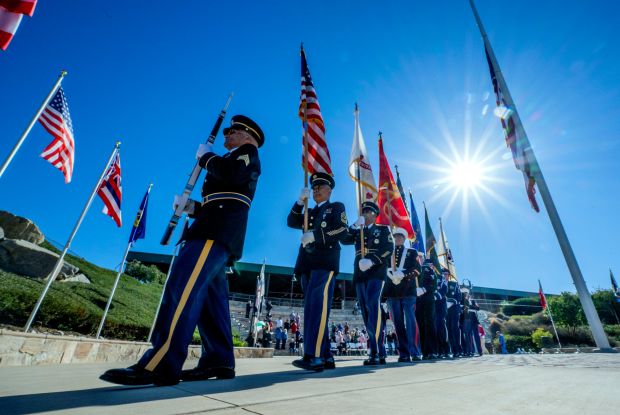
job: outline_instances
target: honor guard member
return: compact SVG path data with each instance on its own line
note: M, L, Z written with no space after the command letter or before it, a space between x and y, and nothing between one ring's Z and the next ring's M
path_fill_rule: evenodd
M463 318L462 341L463 352L466 357L472 357L477 353L480 342L478 331L478 321L477 312L479 307L475 301L470 298L470 291L466 288L463 292Z
M393 264L396 268L389 267L387 273L388 278L386 282L383 294L387 299L398 340L399 362L408 362L422 355L418 349L415 340L417 329L417 323L415 317L416 294L417 282L420 275L421 267L417 260L418 252L414 249L405 247L405 242L408 234L406 230L399 227L392 231L395 244L393 256Z
M459 321L461 312L461 292L457 281L453 279L448 279L448 290L446 295L447 301L447 320L446 320L451 350L454 357L462 357L461 338L461 333Z
M294 270L295 275L301 276L302 288L304 292L304 357L293 362L294 366L304 369L318 371L335 368L334 358L330 351L329 331L328 322L336 278L339 270L340 253L341 249L339 241L346 234L347 226L347 219L344 205L339 202L330 202L329 198L335 185L333 177L327 173L317 172L311 176L312 195L316 206L308 211L308 231L303 234ZM304 217L303 210L304 202L309 196L309 188L304 188L288 216L286 225L295 229L303 229Z
M437 279L437 290L435 294L435 327L437 338L437 350L440 358L452 358L453 356L450 345L446 321L447 315L447 304L448 278L450 274L446 268L442 268Z
M362 204L362 215L353 226L348 228L346 237L343 241L344 244L355 244L356 253L354 265L353 281L355 285L357 297L368 334L370 343L370 354L368 359L364 361L364 365L374 365L385 364L385 358L386 354L385 347L381 334L382 329L380 306L381 295L387 274L387 270L394 247L391 232L387 226L375 224L380 209L375 203L367 201ZM361 256L361 233L363 233L365 256Z
M225 140L224 146L230 151L222 156L216 155L210 144L201 144L196 155L199 164L206 172L201 201L188 200L184 209L194 221L182 236L185 242L178 255L165 288L162 305L155 325L151 349L147 350L138 363L125 369L110 369L99 378L113 383L125 385L175 385L181 379L185 381L202 380L210 378L229 379L236 377L228 298L228 285L224 268L240 258L242 253L249 210L261 171L258 150L264 143L264 136L259 126L248 117L237 115L232 118L230 127L223 129ZM196 325L203 343L201 356L196 369L181 371ZM179 198L175 196L177 206Z
M430 259L426 259L422 267L421 287L418 293L416 312L416 318L420 328L421 343L423 356L426 359L435 359L438 357L437 352L437 348L435 322L435 311L436 275L435 268Z

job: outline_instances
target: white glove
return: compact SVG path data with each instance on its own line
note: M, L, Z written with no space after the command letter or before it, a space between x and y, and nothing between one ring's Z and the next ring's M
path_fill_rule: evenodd
M199 160L203 155L207 153L212 152L212 147L214 146L210 143L205 143L207 144L200 144L196 153L196 159Z
M403 272L399 270L398 270L393 273L395 278L402 280L404 277L405 276Z
M388 273L388 276L391 280L394 285L399 285L404 277L404 273L401 271L397 270L393 272L392 272L390 277L390 273Z
M305 201L305 200L309 199L310 193L310 189L306 187L305 187L301 189L299 197L297 201L298 206L299 205L303 205Z
M192 200L188 199L184 207L183 211L189 214L193 214L194 212L194 204ZM181 196L175 195L174 198L173 205L173 209L175 212L177 208L181 202Z
M417 297L421 296L426 292L425 288L421 287L423 288L418 287L420 288L416 288L416 295Z
M373 266L373 262L370 259L364 258L360 260L358 265L360 270L363 272L367 271L369 269Z
M314 234L312 231L307 231L309 232L306 232L302 235L301 240L302 246L304 247L309 244L314 242L315 241Z
M449 309L455 304L452 302L448 301L447 304L447 309Z
M352 226L361 227L365 225L365 220L364 216L360 216Z

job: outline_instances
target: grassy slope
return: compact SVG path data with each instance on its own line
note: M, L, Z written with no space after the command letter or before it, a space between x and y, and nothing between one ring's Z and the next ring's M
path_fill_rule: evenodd
M75 266L91 280L91 284L72 282L55 282L50 289L35 320L35 324L67 331L73 331L88 335L95 335L116 275L115 271L98 267L82 259L68 255L66 261ZM143 284L123 273L118 286L103 331L103 337L137 340L143 340L147 337L161 292L162 286L158 284ZM20 276L0 270L0 323L23 326L27 320L28 316L44 287L44 281ZM53 246L44 242L43 247L58 252Z

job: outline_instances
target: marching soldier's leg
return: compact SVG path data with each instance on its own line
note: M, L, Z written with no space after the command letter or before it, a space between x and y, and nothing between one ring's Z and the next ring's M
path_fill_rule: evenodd
M334 358L331 352L330 342L329 337L329 324L328 326L331 310L331 306L336 280L335 276L333 276L328 286L327 312L327 316L322 344L321 356L324 360L324 369L335 369L335 363Z
M207 288L207 298L198 322L198 327L201 338L202 352L198 365L195 369L182 371L182 377L183 381L205 380L214 377L218 379L231 379L235 377L235 364L233 342L230 321L230 314L228 298L228 283L223 266L219 273L213 277Z
M227 261L229 254L223 247L211 240L205 241L189 240L180 251L165 290L161 307L155 327L152 343L153 347L146 352L137 364L129 368L108 370L100 378L109 382L127 385L139 385L146 384L169 385L178 383L191 339L207 295L206 287Z
M370 280L365 283L365 288L366 305L368 317L367 329L370 341L370 358L363 363L367 365L376 365L380 364L379 359L380 353L383 352L385 357L385 347L381 348L380 341L382 339L380 330L381 330L382 325L380 297L384 282L381 280Z
M324 361L321 355L327 321L330 297L330 286L334 277L334 271L318 270L313 270L309 279L307 287L306 300L306 315L304 319L306 325L305 330L306 335L304 341L305 359L296 360L292 363L297 367L310 370L322 371L324 367Z
M415 316L415 308L416 296L409 296L411 297L406 297L401 300L403 308L405 327L405 336L403 340L406 345L409 356L413 358L420 355L415 343L416 338L417 324Z
M410 362L410 353L408 348L407 335L405 325L403 303L401 298L388 298L388 303L390 310L391 317L393 321L398 341L399 362Z
M414 295L413 310L412 318L413 322L412 327L414 327L413 344L413 349L412 360L422 360L422 351L420 339L420 330L418 322L417 311L417 299Z

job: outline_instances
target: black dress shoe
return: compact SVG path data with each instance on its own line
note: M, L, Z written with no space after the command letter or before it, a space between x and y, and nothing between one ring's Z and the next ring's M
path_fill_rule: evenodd
M336 367L334 359L332 355L331 357L326 358L324 362L324 369L335 369Z
M379 364L384 365L386 364L386 358L385 356L381 356L380 358L379 356Z
M422 356L414 356L410 359L414 362L418 361L422 361L423 360Z
M157 386L167 386L179 384L179 379L166 377L151 371L149 371L137 365L134 365L127 368L115 369L111 369L107 371L99 377L102 380L121 385L148 385L153 384Z
M402 356L398 358L398 362L401 363L407 363L411 362L411 358L408 356Z
M296 367L303 369L308 370L319 372L323 371L324 367L324 359L314 357L309 359L304 358L293 361L292 364Z
M382 364L380 363L380 359L379 357L375 355L376 356L369 356L369 358L365 360L364 359L363 365L366 366L376 366Z
M186 381L196 381L207 380L213 378L220 380L225 379L235 379L235 369L228 367L214 367L210 368L206 367L197 367L190 370L183 370L181 376L181 380Z

